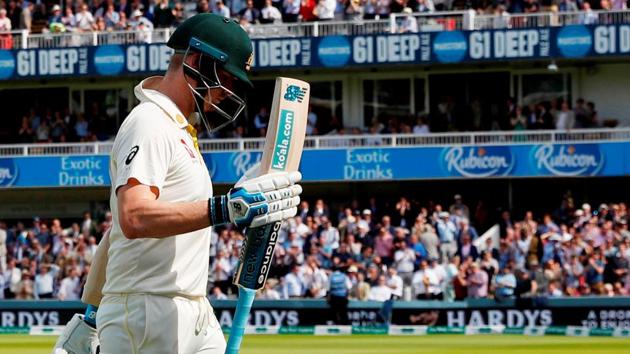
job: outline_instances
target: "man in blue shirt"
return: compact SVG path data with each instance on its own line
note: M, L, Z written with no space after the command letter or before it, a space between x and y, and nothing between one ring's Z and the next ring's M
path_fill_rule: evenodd
M334 271L329 278L329 296L328 300L332 314L332 317L336 324L343 325L348 325L348 316L347 312L348 304L348 291L351 286L350 280L345 273L341 272L340 268L336 267Z
M495 291L495 295L498 300L501 300L506 298L510 298L514 296L514 291L516 287L516 279L513 273L510 265L506 265L502 270L501 273L496 276L495 281L496 290Z

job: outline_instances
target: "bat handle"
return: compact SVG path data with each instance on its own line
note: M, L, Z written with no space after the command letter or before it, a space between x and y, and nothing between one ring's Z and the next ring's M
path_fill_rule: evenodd
M227 345L225 354L238 354L245 330L249 314L256 294L256 290L245 288L239 286L239 296Z

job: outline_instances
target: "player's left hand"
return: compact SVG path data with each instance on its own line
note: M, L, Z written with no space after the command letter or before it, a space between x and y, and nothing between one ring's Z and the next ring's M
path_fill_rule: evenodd
M75 314L71 320L65 327L61 335L58 339L53 350L53 354L97 354L99 351L99 341L96 329L89 326L83 319L83 315L79 314Z
M219 207L226 207L228 216L229 220L224 221L233 223L240 227L256 227L287 219L296 215L302 189L298 183L302 177L299 171L293 172L276 172L241 181L225 196L214 202L214 213L211 209L211 215L222 214L215 211Z

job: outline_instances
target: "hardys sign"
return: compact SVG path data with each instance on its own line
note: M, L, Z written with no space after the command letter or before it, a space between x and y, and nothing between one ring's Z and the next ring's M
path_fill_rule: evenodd
M621 328L630 329L630 298L564 298L512 301L505 303L487 299L443 303L432 301L401 301L394 303L391 313L391 323L398 325L417 325L459 327L468 326L478 327L493 326L521 327L544 326L576 326L592 328ZM249 320L249 325L262 326L302 326L334 324L334 316L325 300L287 300L279 301L261 300L254 303ZM68 322L73 314L84 310L84 305L79 302L0 301L0 326L62 325ZM351 301L347 313L352 325L372 325L382 323L387 314L382 303L372 301L368 302ZM235 304L234 300L212 301L217 318L222 326L231 327Z
M444 31L413 33L375 34L348 36L261 38L253 40L254 56L253 69L257 71L285 69L326 68L342 68L354 66L377 66L381 65L455 63L493 61L599 57L630 55L630 25L569 25L560 27L528 28L468 31ZM165 72L173 50L162 44L113 45L12 50L0 50L0 79L36 79L61 77L142 75Z

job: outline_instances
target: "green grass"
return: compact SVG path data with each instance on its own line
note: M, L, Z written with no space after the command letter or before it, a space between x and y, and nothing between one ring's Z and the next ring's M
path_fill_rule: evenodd
M273 336L251 336L245 337L241 354L261 354L265 353L282 354L423 354L519 354L527 353L540 354L620 354L630 352L630 339L602 337L563 337L557 336L531 337L515 335L487 335L483 336L437 335L410 337L406 336L374 336L370 335L329 337L321 336L279 335ZM50 353L56 338L48 336L0 335L0 354L31 354Z

